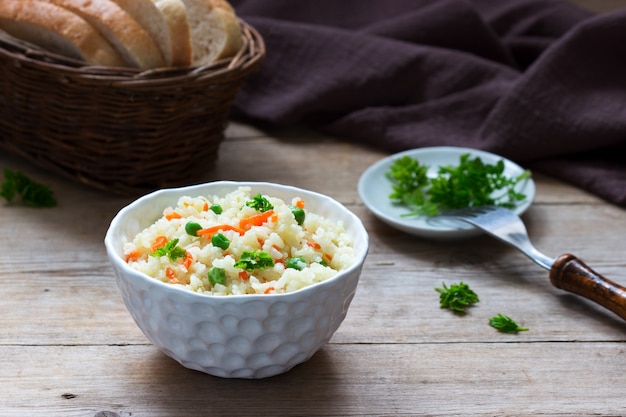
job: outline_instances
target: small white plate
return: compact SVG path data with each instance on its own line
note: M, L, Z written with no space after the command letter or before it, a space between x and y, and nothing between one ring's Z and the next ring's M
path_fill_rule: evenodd
M388 224L405 232L418 236L439 239L454 239L480 235L482 231L468 224L458 221L435 219L424 216L417 216L403 217L408 211L406 207L393 205L389 197L392 192L392 184L386 175L395 160L404 156L409 156L428 166L428 175L433 177L437 175L438 168L443 165L458 165L461 155L469 153L472 158L479 157L485 164L494 164L501 160L505 163L505 175L513 177L522 173L524 169L510 160L489 152L469 148L441 146L443 147L429 147L414 149L394 154L379 161L364 171L360 178L358 185L358 192L361 199L368 209L377 217ZM527 197L512 210L519 215L526 211L532 203L535 196L535 185L532 178L517 184L516 191L524 193Z

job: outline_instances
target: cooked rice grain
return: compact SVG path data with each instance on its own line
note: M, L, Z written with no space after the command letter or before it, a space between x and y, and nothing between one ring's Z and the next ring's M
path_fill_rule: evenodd
M154 278L201 293L216 295L262 294L291 292L335 276L337 272L348 267L353 261L353 243L346 233L341 222L335 223L304 208L306 215L302 227L297 223L290 208L301 198L294 198L289 204L279 198L263 195L274 207L275 215L259 226L252 226L242 235L236 230L223 230L219 231L231 241L229 247L225 250L213 245L208 236L192 236L185 232L185 225L189 222L199 223L203 229L220 225L228 225L238 228L241 220L259 214L255 208L245 205L254 199L250 187L242 187L224 196L180 197L175 208L169 207L165 209L161 218L140 233L130 242L124 243L124 253L130 266ZM234 266L245 252L256 251L266 252L274 261L274 267L249 271ZM178 238L178 246L184 250L188 259L181 257L173 260L166 256L152 256L155 242L159 236L165 236L168 242ZM209 270L214 267L223 269L226 274L226 283L212 285L209 280ZM306 262L306 266L301 270L285 267L288 259L301 256ZM221 206L223 210L219 215L207 208L214 204Z

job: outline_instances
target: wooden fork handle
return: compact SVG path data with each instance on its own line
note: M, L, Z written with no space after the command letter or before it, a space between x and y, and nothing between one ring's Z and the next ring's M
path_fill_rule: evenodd
M622 318L626 320L626 288L604 277L593 270L577 257L571 254L563 254L556 259L550 271L550 281L556 287L577 294L595 302L613 312Z

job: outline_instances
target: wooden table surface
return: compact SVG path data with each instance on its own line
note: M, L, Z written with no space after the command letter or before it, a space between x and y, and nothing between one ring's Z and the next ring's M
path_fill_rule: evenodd
M363 170L386 154L346 142L297 131L270 135L244 125L232 124L216 167L207 176L226 179L282 182L326 193L342 202L363 219L372 243L357 292L345 321L331 341L309 361L280 376L256 381L222 379L185 369L156 350L140 332L123 305L102 242L110 219L130 198L110 196L45 173L19 159L2 153L0 166L21 171L52 186L60 205L51 209L32 209L17 205L0 205L0 298L0 317L4 318L0 343L0 416L233 416L534 415L626 415L624 358L626 322L589 302L551 287L545 271L514 250L486 236L458 242L429 241L403 234L377 220L360 202L355 185ZM536 174L537 199L524 217L535 245L550 256L571 251L610 278L626 285L624 246L626 212L567 184ZM465 281L479 294L481 302L462 317L439 308L436 285ZM499 312L510 316L531 330L515 335L499 333L486 324L489 318ZM276 160L275 155L281 155L280 161L269 166L256 162Z
M0 416L126 417L205 416L355 416L436 415L440 416L531 415L553 416L626 415L625 321L590 302L552 287L545 271L514 250L486 236L455 242L428 241L404 234L378 221L361 203L355 186L363 170L387 154L342 140L300 131L265 132L243 124L231 123L216 167L207 173L206 179L259 180L285 183L329 194L359 215L370 233L371 246L358 289L346 319L330 342L309 361L280 376L259 380L222 379L186 369L156 350L135 325L122 302L102 242L110 220L131 198L108 195L47 173L5 152L0 153L0 168L17 169L53 188L60 205L49 210L0 203L0 316L3 320L0 343ZM547 254L575 253L605 276L626 285L625 251L626 211L560 181L535 173L537 196L524 218L535 246ZM465 281L480 295L480 302L461 317L439 307L436 285ZM496 313L507 314L531 330L514 335L499 333L486 323ZM590 5L613 7L621 2L597 2Z

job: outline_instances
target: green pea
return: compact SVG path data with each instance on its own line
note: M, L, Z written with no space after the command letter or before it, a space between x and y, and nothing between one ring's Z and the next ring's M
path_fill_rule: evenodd
M213 204L210 206L210 210L214 212L216 214L221 214L223 210L221 206L222 205L217 204Z
M295 269L299 271L303 270L307 265L306 261L304 258L300 257L292 257L294 258L289 258L286 263L286 267L289 268Z
M218 284L225 285L226 283L226 273L224 269L222 268L216 267L212 267L208 272L209 283L210 281L211 285L214 285Z
M197 236L197 231L201 230L202 228L203 227L199 224L194 222L190 222L186 223L185 228L186 233L192 236Z
M291 206L290 208L293 215L296 221L299 225L303 225L305 218L305 212L302 208L295 206Z
M220 248L224 250L228 249L230 242L228 238L224 235L220 233L217 233L213 235L211 239L211 243L215 246Z

